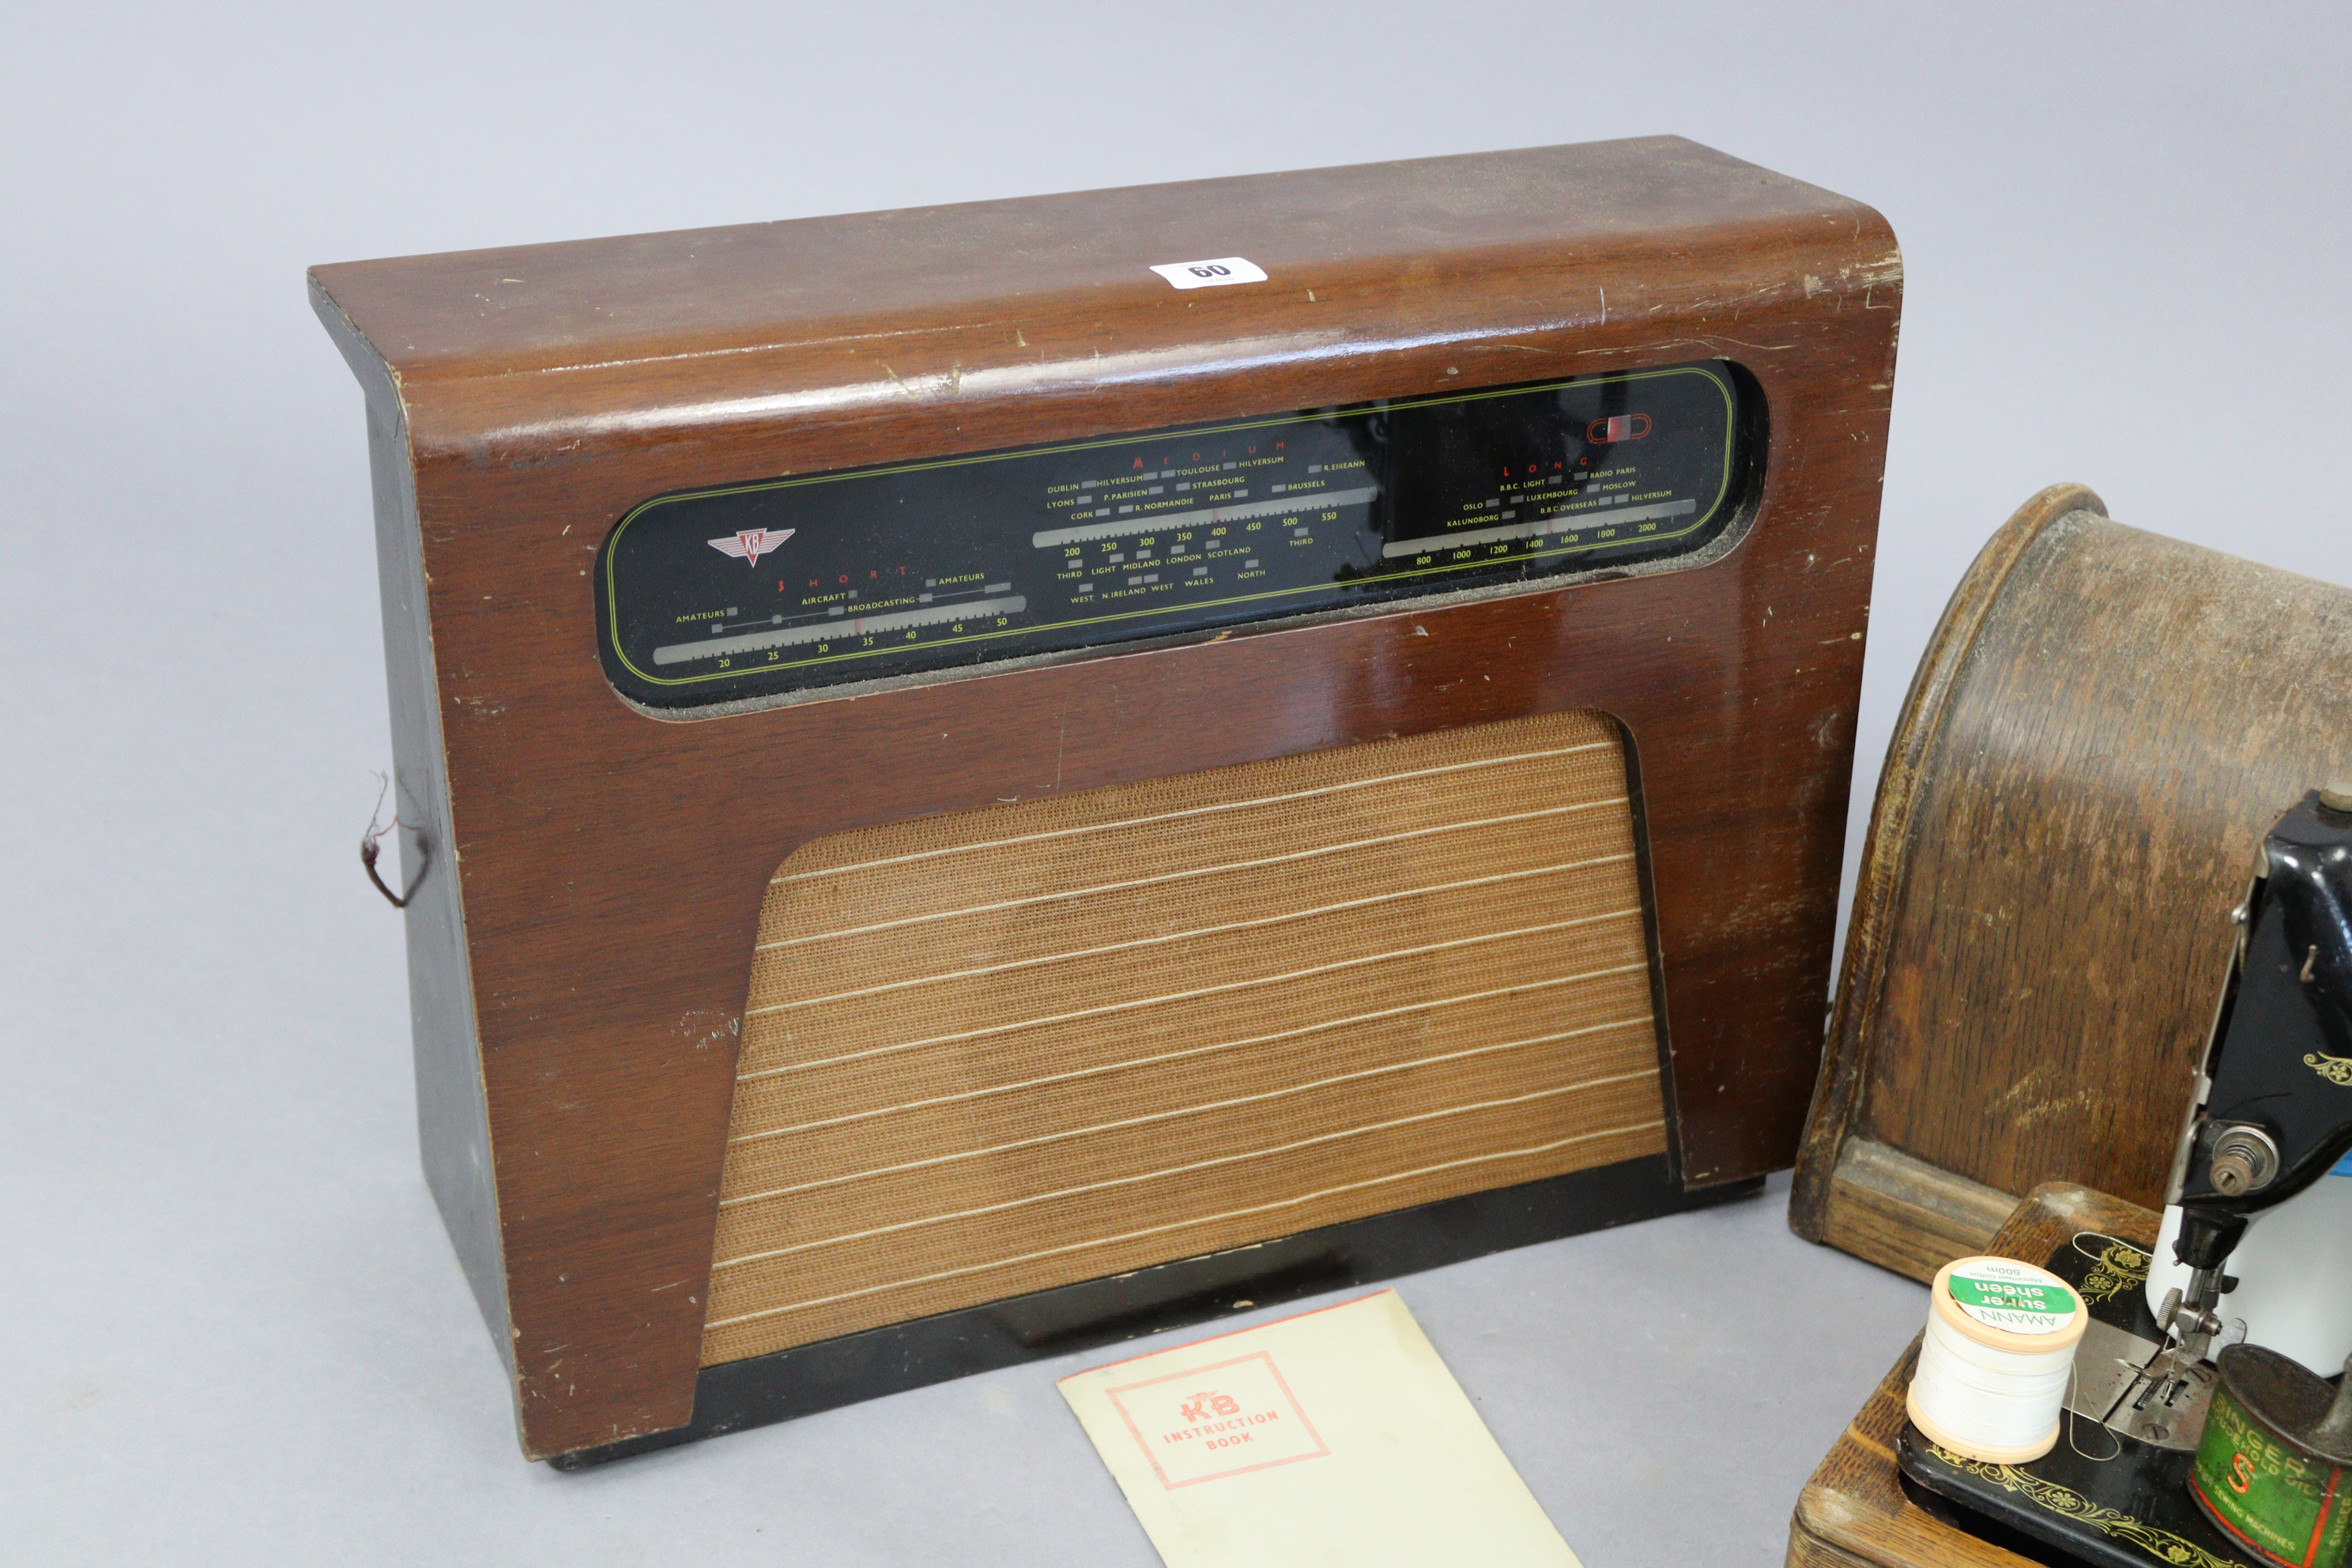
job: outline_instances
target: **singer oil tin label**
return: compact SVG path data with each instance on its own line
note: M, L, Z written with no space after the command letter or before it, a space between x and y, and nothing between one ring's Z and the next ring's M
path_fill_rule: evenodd
M2013 1332L2031 1334L2054 1333L2068 1328L2082 1307L2074 1293L2053 1277L2026 1265L1982 1258L1953 1270L1947 1284L1953 1301L1969 1316L1989 1326Z
M1171 1489L1218 1478L1328 1455L1329 1450L1300 1408L1270 1353L1260 1352L1108 1390L1108 1396L1165 1488Z
M2344 1472L2324 1460L2297 1452L2238 1404L2226 1385L2216 1388L2196 1456L2191 1483L2207 1511L2240 1542L2271 1561L2301 1568L2339 1568L2352 1545L2352 1511L2344 1494Z

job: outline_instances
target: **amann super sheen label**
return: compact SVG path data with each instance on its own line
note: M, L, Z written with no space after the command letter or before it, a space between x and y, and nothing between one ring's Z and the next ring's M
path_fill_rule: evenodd
M1947 1286L1955 1303L1969 1316L1986 1325L2012 1332L2038 1334L2057 1332L2068 1327L2082 1305L2073 1290L2031 1267L1995 1259L1979 1259L1951 1272Z

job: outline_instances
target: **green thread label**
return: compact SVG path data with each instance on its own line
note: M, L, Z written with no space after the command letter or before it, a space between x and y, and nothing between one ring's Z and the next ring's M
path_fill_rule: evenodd
M1969 1316L1990 1327L2024 1334L2053 1334L2069 1327L2081 1309L2080 1300L2067 1287L2025 1265L1980 1258L1951 1272L1946 1285L1954 1302Z

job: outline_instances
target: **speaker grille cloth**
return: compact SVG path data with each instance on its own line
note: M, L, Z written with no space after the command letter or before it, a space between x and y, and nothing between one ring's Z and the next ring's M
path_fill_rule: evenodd
M726 1162L702 1361L710 1364L1400 1208L1662 1152L1664 1114L1624 760L1615 725L1597 713L1570 712L1367 744L840 834L805 846L777 872L762 906Z

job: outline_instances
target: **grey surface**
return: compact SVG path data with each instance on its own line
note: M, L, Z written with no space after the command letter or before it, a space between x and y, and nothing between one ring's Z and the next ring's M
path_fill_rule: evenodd
M1259 7L1222 4L922 7L45 7L10 14L0 68L0 1561L33 1563L1136 1563L1150 1550L1036 1366L569 1479L517 1459L495 1358L416 1172L398 924L362 886L351 851L388 752L359 393L304 307L299 269L317 261L1673 131L1878 205L1904 239L1909 279L1853 821L1933 616L1979 542L2028 492L2058 478L2092 482L2124 521L2352 582L2342 503L2347 163L2346 26L2331 8L1404 5ZM1780 1187L1767 1200L1420 1276L1402 1289L1537 1492L1592 1565L1776 1563L1795 1489L1915 1325L1916 1288L1788 1237Z
M325 1173L272 1210L303 1215L242 1289L226 1288L208 1237L164 1247L163 1268L194 1277L181 1313L156 1303L127 1317L163 1326L160 1340L100 1353L87 1324L37 1343L74 1345L80 1375L36 1377L34 1424L8 1434L0 1502L23 1560L177 1563L1009 1563L1151 1568L1159 1560L1053 1384L1067 1373L1365 1293L1353 1290L1110 1349L989 1374L566 1476L517 1457L498 1363L427 1201L411 1173L390 1163L356 1179ZM1785 1177L1763 1198L1527 1249L1394 1282L1531 1488L1587 1565L1778 1562L1797 1489L1925 1317L1920 1287L1796 1239L1784 1226ZM1725 1420L1738 1421L1747 1459L1691 1506Z

